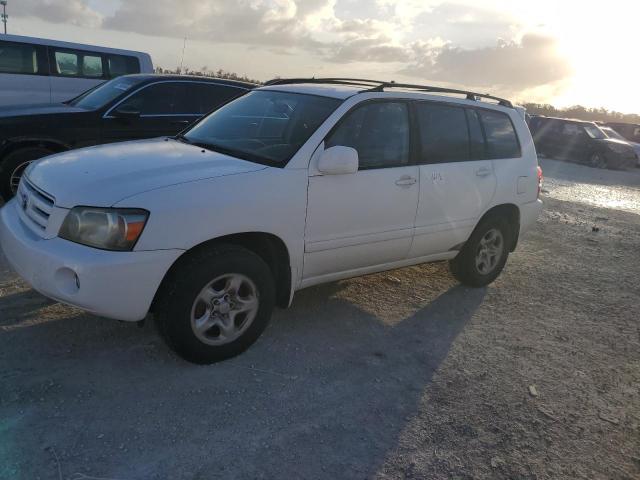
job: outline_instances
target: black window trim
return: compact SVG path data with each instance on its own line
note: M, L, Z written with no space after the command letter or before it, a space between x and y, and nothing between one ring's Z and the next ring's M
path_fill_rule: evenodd
M403 168L412 166L416 166L416 140L415 135L418 133L414 127L414 116L413 109L411 105L413 99L407 98L375 98L369 99L359 102L348 109L324 137L322 141L326 149L326 142L341 125L345 122L349 115L360 108L369 104L382 103L400 103L405 104L407 111L407 117L409 124L409 160L407 164L403 165L393 165L378 167L359 167L357 171L382 170L396 168Z
M36 53L36 57L38 72L34 73L22 72L0 72L0 75L17 75L40 76L50 76L50 65L49 56L46 45L24 42L19 42L7 40L0 38L0 47L3 43L12 45L33 47Z
M217 82L211 82L195 80L175 80L167 79L150 82L140 86L135 90L119 100L111 107L106 111L102 118L105 119L117 118L109 114L116 109L129 98L143 90L151 86L166 83L190 83L219 86L231 88L243 91L249 91L250 89L234 85L215 83ZM209 114L207 113L193 113L189 114L185 113L179 114L150 114L140 115L141 118L151 118L174 117L203 117ZM237 98L237 96L232 98L233 99Z

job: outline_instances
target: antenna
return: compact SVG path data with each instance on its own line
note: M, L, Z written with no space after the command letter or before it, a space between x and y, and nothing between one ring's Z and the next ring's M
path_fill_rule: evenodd
M185 52L186 46L187 38L185 35L183 45L182 56L180 64L180 72L178 73L182 74L184 59Z

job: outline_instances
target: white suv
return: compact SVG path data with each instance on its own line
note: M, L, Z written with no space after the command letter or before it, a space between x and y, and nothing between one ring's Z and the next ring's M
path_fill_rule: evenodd
M23 278L44 295L106 317L137 322L153 311L163 335L178 354L195 363L209 363L236 355L252 344L266 327L274 305L289 306L296 290L322 283L425 262L449 260L455 278L476 288L491 283L500 273L523 232L534 224L542 207L539 194L541 176L531 135L521 115L505 100L447 89L357 80L277 80L223 106L178 137L121 143L78 150L49 157L28 167L17 196L0 211L0 242L10 263Z

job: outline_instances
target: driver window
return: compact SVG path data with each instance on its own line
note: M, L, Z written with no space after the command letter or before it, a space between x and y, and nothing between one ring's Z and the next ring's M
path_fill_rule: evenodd
M186 111L188 106L186 91L183 84L171 83L165 82L151 85L134 94L121 104L117 109L132 111L138 111L142 115L150 116L184 114L193 113Z
M375 103L369 103L349 113L325 142L325 149L334 146L345 146L354 148L359 154L359 170L399 167L409 165L410 135L409 118L407 104L398 102L379 102Z

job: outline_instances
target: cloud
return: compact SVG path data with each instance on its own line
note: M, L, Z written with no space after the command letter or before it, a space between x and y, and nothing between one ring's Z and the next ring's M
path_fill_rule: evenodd
M49 0L21 0L18 2L10 2L9 8L11 16L30 16L38 18L54 23L65 23L78 26L91 27L97 27L101 25L102 21L102 16L90 7L85 0L67 0L63 1Z
M417 57L414 63L403 69L401 73L430 80L479 87L495 87L503 91L514 92L564 80L572 75L572 70L558 51L557 42L554 38L535 34L527 34L519 41L509 41L499 40L497 46L474 49L464 49L449 45L435 49L422 45L414 46Z

